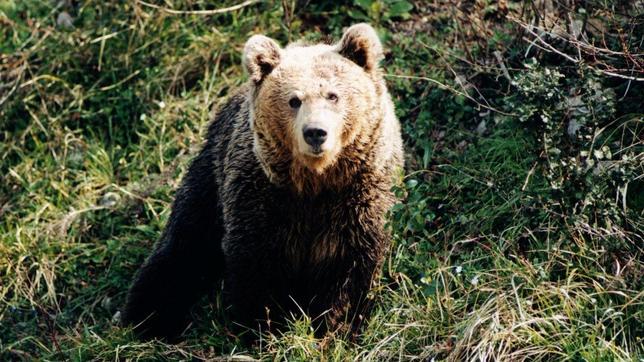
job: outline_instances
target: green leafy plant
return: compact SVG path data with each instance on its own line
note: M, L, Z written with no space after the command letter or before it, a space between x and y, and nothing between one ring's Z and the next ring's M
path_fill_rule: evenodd
M609 223L619 223L625 204L615 201L627 198L624 193L627 184L642 167L638 154L643 148L637 135L643 124L636 118L626 117L615 119L616 94L613 89L605 86L594 72L580 68L567 76L557 67L540 66L533 58L525 63L526 70L515 75L512 85L517 91L505 99L507 109L519 115L517 119L528 127L541 144L543 164L539 169L550 183L552 201L548 203L572 215L580 215L587 221ZM618 128L626 131L620 138L616 135Z
M389 22L400 18L405 19L409 17L413 6L410 2L403 0L353 0L358 9L349 10L349 15L356 20L371 22L375 25L379 25L383 22Z

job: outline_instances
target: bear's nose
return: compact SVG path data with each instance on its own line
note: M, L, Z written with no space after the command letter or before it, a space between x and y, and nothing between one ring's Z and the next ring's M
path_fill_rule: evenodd
M306 143L313 147L317 148L322 145L325 141L327 137L327 133L324 129L312 127L303 127L303 133L304 139Z

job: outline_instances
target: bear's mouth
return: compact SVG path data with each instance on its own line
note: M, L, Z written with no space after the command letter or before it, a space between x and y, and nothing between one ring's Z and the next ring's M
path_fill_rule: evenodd
M320 146L316 147L311 147L308 153L312 156L317 157L321 157L321 156L324 152Z

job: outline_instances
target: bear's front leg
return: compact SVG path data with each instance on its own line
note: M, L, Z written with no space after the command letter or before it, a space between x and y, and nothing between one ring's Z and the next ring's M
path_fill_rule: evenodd
M225 237L224 248L226 263L226 268L224 284L224 303L231 307L231 318L236 327L240 327L244 338L248 343L256 339L254 333L247 333L247 330L258 331L262 333L269 332L283 321L282 316L282 304L286 281L282 272L283 265L278 264L279 257L276 251L268 249L261 235L246 235L242 237Z
M394 200L361 194L358 190L350 194L357 200L371 200L368 204L347 201L345 204L349 206L336 213L338 222L332 224L338 226L336 235L339 243L344 250L343 255L336 263L336 280L327 291L321 291L318 295L324 303L317 306L326 311L325 318L326 328L321 328L318 333L330 332L349 333L351 338L355 338L358 334L364 321L368 318L373 304L371 299L367 298L372 285L377 279L385 254L389 247L391 239L384 226L386 212ZM367 187L360 190L373 190Z
M356 258L348 271L346 272L345 277L340 279L327 294L326 303L328 309L324 317L326 328L322 328L317 332L348 333L350 338L354 339L360 331L362 324L369 316L373 302L367 298L368 294L377 275L380 264L378 255L367 255L364 257Z

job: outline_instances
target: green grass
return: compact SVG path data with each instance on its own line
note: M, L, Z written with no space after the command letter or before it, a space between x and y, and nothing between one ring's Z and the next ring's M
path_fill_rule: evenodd
M536 8L510 1L508 18L494 1L475 6L437 1L438 7L419 1L396 5L394 0L350 1L294 9L294 2L262 2L217 15L170 14L137 1L83 1L73 6L46 1L0 0L0 259L0 360L188 360L193 359L340 360L641 360L644 356L644 229L643 82L605 75L600 61L619 69L638 70L632 58L601 54L578 65L529 44L510 17L530 19ZM338 39L343 27L367 18L378 27L388 52L383 68L403 127L407 158L406 176L396 191L403 201L391 211L389 226L395 242L385 264L379 287L373 293L377 305L366 330L355 345L339 336L317 341L306 318L295 320L284 335L264 335L257 346L243 346L230 331L216 291L193 308L194 322L179 345L136 341L128 330L113 325L112 317L124 301L129 282L164 227L174 193L189 162L201 144L212 109L225 100L227 93L244 82L240 53L249 35L262 32L284 43L303 37L310 40ZM590 2L571 16L602 21L607 35L603 44L613 50L641 53L642 28L632 19L618 17L620 3ZM154 4L186 11L228 6L211 1L185 0ZM72 15L73 29L56 24L62 10ZM571 119L581 127L573 137L567 135ZM575 49L553 40L559 50L575 54ZM507 77L494 52L500 52Z

